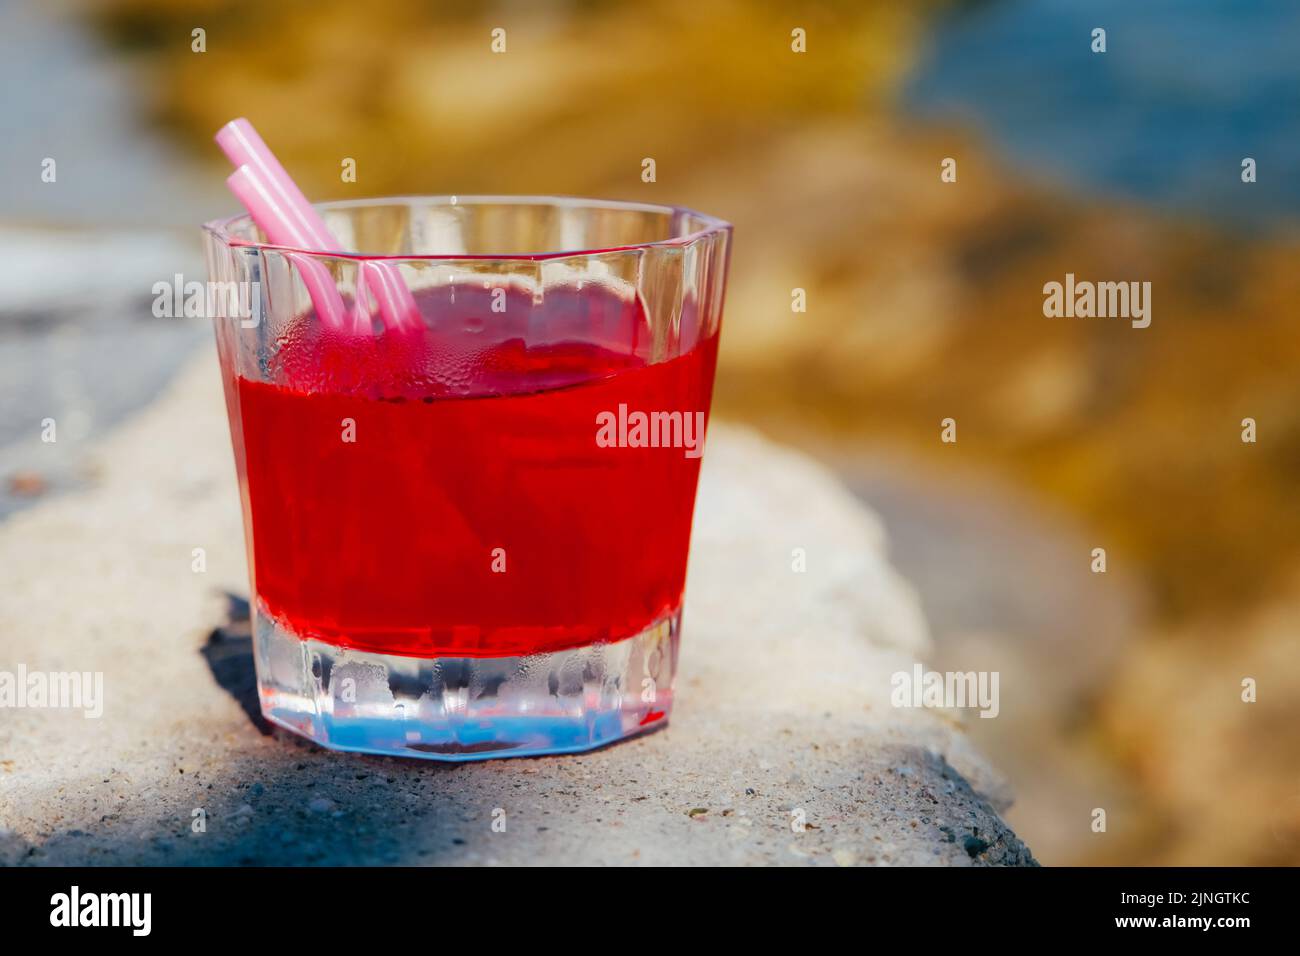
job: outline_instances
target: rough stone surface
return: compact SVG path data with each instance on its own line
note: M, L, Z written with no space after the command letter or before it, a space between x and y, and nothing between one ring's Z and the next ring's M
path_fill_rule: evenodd
M0 525L0 562L7 581L0 598L0 670L103 671L106 702L101 720L58 710L0 709L0 864L550 863L555 864L1033 864L1033 857L997 814L1010 803L1006 788L948 716L891 708L889 676L927 653L927 630L911 592L888 566L880 524L819 467L748 432L716 424L710 434L693 543L676 710L668 729L588 755L455 764L329 753L260 723L252 698L242 531L215 359L208 351L183 372L163 397L87 451L95 480L89 486L42 501ZM192 571L194 548L205 549L207 572ZM806 552L807 572L791 571L795 548ZM207 829L193 832L199 809ZM505 833L492 829L504 810Z

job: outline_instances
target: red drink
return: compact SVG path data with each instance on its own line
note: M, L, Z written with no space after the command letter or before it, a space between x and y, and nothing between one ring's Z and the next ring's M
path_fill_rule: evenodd
M344 253L276 247L247 216L205 226L210 275L222 288L215 328L243 506L253 605L253 647L261 711L268 720L330 748L450 760L583 751L663 725L671 712L681 636L681 608L696 487L716 361L730 238L726 222L678 207L567 198L450 196L351 201L317 207Z
M513 290L498 313L487 289L459 288L420 297L430 327L414 333L348 337L301 323L281 336L266 381L236 379L255 590L265 612L302 637L383 654L428 658L521 656L629 637L676 613L681 600L699 464L698 447L604 447L597 441L599 416L649 412L707 415L716 359L716 332L669 360L651 364L647 319L636 300L591 287L549 291L541 304Z

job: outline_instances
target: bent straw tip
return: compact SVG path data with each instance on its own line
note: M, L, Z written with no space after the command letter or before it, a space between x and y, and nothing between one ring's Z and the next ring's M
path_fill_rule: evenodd
M239 117L228 122L215 133L214 140L234 165L238 165L247 160L260 141L255 129L245 117Z
M213 137L218 140L233 133L237 133L246 130L251 129L252 125L248 119L244 117L237 117L222 125Z
M225 180L228 187L264 229L269 224L280 216L280 212L251 167L246 164L241 164Z

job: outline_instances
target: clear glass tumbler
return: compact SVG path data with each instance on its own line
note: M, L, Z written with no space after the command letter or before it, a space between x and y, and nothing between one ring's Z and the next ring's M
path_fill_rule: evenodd
M453 760L586 750L663 724L671 709L691 520L716 362L731 226L693 211L656 205L555 198L431 197L332 203L317 207L344 251L327 253L271 245L247 216L205 225L218 347L240 488L254 608L256 664L262 710L268 719L332 748Z

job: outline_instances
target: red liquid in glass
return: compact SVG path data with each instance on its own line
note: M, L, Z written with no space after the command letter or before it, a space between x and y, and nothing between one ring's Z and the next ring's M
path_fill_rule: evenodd
M716 362L716 331L668 362L647 363L649 328L637 303L591 287L552 294L542 304L512 292L505 317L492 313L487 292L457 290L457 302L421 303L433 327L414 333L348 337L299 329L282 336L266 382L237 379L246 500L252 527L251 556L257 595L265 609L301 636L380 653L413 656L516 656L629 637L680 608L699 462L680 447L600 447L596 415L619 410L707 413ZM343 440L351 419L355 441Z

